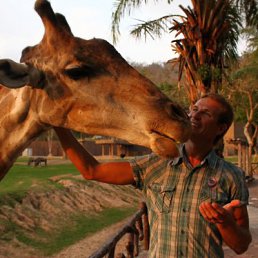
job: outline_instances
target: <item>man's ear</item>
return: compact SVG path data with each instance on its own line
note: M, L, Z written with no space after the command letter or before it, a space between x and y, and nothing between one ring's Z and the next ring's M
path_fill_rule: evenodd
M228 125L224 123L225 124L219 124L218 128L219 126L219 129L218 135L224 135L228 129Z
M1 84L6 87L11 88L18 88L22 87L26 85L31 86L37 88L41 88L39 84L41 84L38 82L41 82L43 77L41 72L35 68L27 65L23 63L17 63L9 59L1 59L0 62L0 84Z

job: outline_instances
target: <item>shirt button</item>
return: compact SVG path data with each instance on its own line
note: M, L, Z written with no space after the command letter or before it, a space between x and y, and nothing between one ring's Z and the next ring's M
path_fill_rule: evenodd
M187 209L185 208L183 208L183 212L187 212Z
M181 230L181 234L184 234L186 232L183 230Z

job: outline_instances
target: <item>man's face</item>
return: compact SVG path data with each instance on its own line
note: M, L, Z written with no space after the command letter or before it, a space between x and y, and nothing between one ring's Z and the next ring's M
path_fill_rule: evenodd
M221 112L222 108L221 104L212 99L207 97L208 98L203 98L197 101L191 109L189 115L192 127L192 139L199 139L204 143L206 142L204 141L213 142L216 136L222 134L226 128L224 127L227 125L223 124L223 125L218 123L218 119Z

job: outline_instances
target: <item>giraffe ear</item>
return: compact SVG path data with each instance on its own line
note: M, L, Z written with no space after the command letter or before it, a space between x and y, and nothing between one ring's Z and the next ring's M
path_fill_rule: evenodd
M45 33L43 39L42 38L42 43L48 42L50 46L54 44L55 44L56 41L63 41L67 42L73 35L69 26L65 18L62 14L57 13L55 14L53 10L49 1L45 0L36 0L34 7L34 8L39 15L43 23L45 29Z
M9 59L1 59L0 62L0 84L1 84L6 87L11 88L19 88L24 86L27 85L37 88L41 88L41 84L42 80L43 77L41 72L33 67L31 67L25 64L19 63L17 63Z

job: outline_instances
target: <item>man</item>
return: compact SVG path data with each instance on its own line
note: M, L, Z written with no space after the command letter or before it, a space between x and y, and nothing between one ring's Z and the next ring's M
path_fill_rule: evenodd
M248 197L248 191L245 184L243 171L217 156L213 150L214 145L223 137L233 121L233 114L231 106L226 102L224 98L216 94L211 94L203 97L195 103L191 109L189 115L192 127L192 134L190 138L180 149L180 156L171 160L165 159L154 154L139 158L131 162L114 162L101 164L88 153L73 137L69 131L59 128L55 128L67 155L86 179L115 184L132 184L141 189L146 199L148 210L151 234L150 243L149 257L171 258L176 257L191 257L195 258L206 257L223 257L222 241L238 254L245 252L251 241L247 209Z

